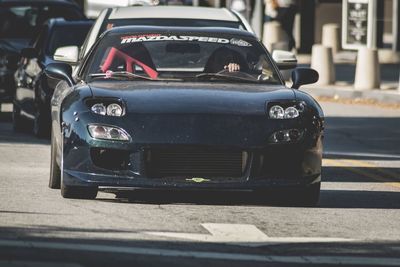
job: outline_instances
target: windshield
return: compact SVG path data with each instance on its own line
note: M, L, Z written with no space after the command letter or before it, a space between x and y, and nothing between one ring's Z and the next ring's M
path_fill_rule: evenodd
M89 59L85 72L88 80L99 79L117 79L132 80L136 79L151 80L200 81L232 82L281 84L280 78L274 69L264 49L255 39L243 39L230 36L220 36L208 34L195 35L178 34L142 33L140 34L129 34L125 35L109 34L102 39Z
M50 37L50 41L48 42L47 53L49 55L54 55L57 48L67 46L81 46L92 24L85 24L81 24L71 25L56 25Z

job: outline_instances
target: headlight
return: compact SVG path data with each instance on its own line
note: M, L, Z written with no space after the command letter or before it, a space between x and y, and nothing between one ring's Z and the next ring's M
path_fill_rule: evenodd
M97 114L102 115L115 116L119 117L123 116L123 109L120 104L114 103L109 104L106 106L105 104L101 103L97 103L92 106L91 107L91 111Z
M270 118L275 119L283 119L284 117L285 112L283 108L282 107L278 105L275 105L270 108L269 113Z
M104 115L106 115L106 112L107 110L104 104L100 103L96 104L95 104L91 107L91 111L97 114Z
M273 105L269 110L269 117L272 119L291 119L296 118L298 117L300 113L298 109L295 107L293 106L287 107L285 110L282 106L278 105Z
M130 137L128 133L122 129L117 127L93 124L89 124L88 129L89 132L92 137L97 139L112 140L125 141L129 141Z
M112 116L118 116L118 117L122 116L123 111L121 106L117 104L113 103L113 104L108 105L107 110L107 115Z
M294 107L289 107L285 109L285 113L284 118L289 118L287 119L294 118L295 118L299 116L299 111Z

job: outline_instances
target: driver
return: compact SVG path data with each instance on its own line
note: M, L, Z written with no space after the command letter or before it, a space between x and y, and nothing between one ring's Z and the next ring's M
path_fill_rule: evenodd
M217 49L212 53L207 62L204 69L204 73L217 73L223 70L230 72L237 72L243 70L246 64L241 54L229 48L225 47L222 47Z

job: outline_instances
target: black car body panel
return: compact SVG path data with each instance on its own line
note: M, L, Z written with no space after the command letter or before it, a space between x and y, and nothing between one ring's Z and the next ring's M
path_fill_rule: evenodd
M71 20L80 20L85 19L83 12L76 4L70 1L62 0L52 0L48 1L42 0L36 0L32 1L24 0L20 1L6 0L0 1L0 23L2 27L0 34L0 102L9 102L14 97L15 91L15 84L13 76L17 68L20 57L20 50L29 46L29 41L37 35L43 23L50 18L61 17ZM19 14L20 10L24 11L25 15ZM19 7L19 11L14 11L15 7ZM30 22L27 18L31 18Z
M321 179L322 147L324 116L322 110L316 101L308 94L285 87L281 79L274 84L231 83L222 81L184 82L164 81L133 81L97 80L89 81L84 77L85 66L77 79L82 79L72 88L65 82L60 82L52 99L53 134L57 148L57 163L61 168L63 184L68 186L99 187L182 188L195 188L249 190L269 188L275 186L306 186L319 183ZM131 138L127 141L100 140L92 137L88 130L89 124L96 124L117 127L124 130ZM286 105L296 105L300 103L304 108L299 118L281 120L269 118L268 107L275 104ZM96 114L90 110L91 104L97 102L117 101L124 109L124 117L115 117ZM289 129L297 129L303 134L296 141L288 143L273 143L270 138L274 133ZM257 39L253 35L239 30L217 29L191 29L190 33L202 31L228 36ZM135 27L121 28L110 31L140 34L144 29ZM182 30L160 28L160 31L186 31ZM85 64L89 64L90 59L86 59ZM106 33L102 38L108 38Z
M220 186L213 183L213 177L202 177L211 181L199 184L185 179L196 178L191 176L169 178L170 184L160 177L152 177L149 181L146 169L146 154L153 150L181 151L183 155L192 151L219 151L227 153L241 151L248 153L246 168L239 180L225 178L227 182L226 188L236 189L245 188L252 189L262 186L281 185L303 185L318 181L321 171L321 129L319 125L322 115L318 106L309 105L309 116L301 120L285 121L269 120L265 113L265 101L293 101L293 90L279 87L262 91L259 86L247 87L245 91L239 86L219 90L212 84L202 84L201 89L183 85L152 85L138 83L134 88L107 92L103 87L100 91L91 84L94 98L112 97L126 100L126 115L118 119L97 115L87 110L85 103L76 100L84 89L76 90L64 100L62 116L66 129L64 140L64 182L76 185L160 187L198 186L202 188ZM132 142L126 143L95 140L89 135L85 126L94 121L101 124L118 126L126 130L132 137ZM272 145L268 143L268 137L279 129L303 128L308 130L303 140L297 144L283 145ZM101 150L111 158L97 159ZM108 166L110 160L116 161L115 166ZM214 86L212 90L203 89ZM300 100L307 100L306 96ZM320 118L314 121L313 117Z

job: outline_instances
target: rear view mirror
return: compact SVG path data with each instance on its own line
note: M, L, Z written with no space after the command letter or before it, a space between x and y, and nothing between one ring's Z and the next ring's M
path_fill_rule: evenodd
M30 47L28 48L23 48L21 51L21 56L29 59L32 58L33 58L37 57L38 53L37 53L36 49Z
M73 64L76 64L78 61L79 50L78 46L67 46L58 48L57 49L54 54L53 59L57 61Z
M311 84L317 82L319 78L319 76L318 72L313 69L309 68L296 68L292 73L292 79L293 83L292 88L297 89L302 85L309 84Z
M47 66L44 71L47 76L54 79L67 81L66 82L71 86L75 85L74 84L72 77L72 68L69 64L65 63L52 63L48 65Z
M194 53L192 54L200 53L200 46L199 44L181 43L171 43L166 45L166 51L172 53L179 53L183 54L188 53Z
M274 50L272 54L272 57L279 69L283 70L287 69L291 69L296 68L297 64L297 59L295 55L291 52L282 50Z

